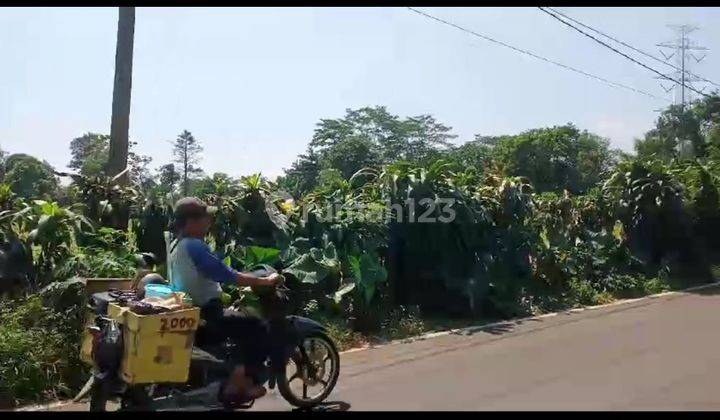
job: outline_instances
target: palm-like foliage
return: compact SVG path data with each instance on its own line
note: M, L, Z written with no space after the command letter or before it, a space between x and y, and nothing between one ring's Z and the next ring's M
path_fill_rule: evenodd
M684 192L669 166L657 160L644 162L635 160L621 163L617 169L605 183L603 187L605 198L611 205L618 217L629 230L628 234L634 251L650 263L659 264L668 253L678 250L678 244L689 241L690 233L690 221L683 207Z
M92 231L93 227L92 223L77 210L82 206L78 205L64 208L57 203L38 200L28 203L23 203L21 209L13 212L6 212L0 219L0 223L5 223L5 234L14 236L29 250L34 250L35 264L39 282L43 284L52 280L52 270L55 264L72 254L77 247L76 237L83 232Z
M642 270L636 255L643 261L659 262L674 252L673 241L720 218L716 171L713 162L662 162L630 160L621 163L602 188L593 188L581 196L551 193L537 194L527 178L506 176L499 165L483 168L461 167L452 161L438 160L425 164L402 162L362 169L347 179L330 170L320 170L320 184L296 202L259 174L236 179L219 174L198 183L199 196L218 209L209 235L212 244L235 268L248 269L262 263L285 269L302 305L308 299L318 300L322 306L348 309L357 318L371 318L379 313L376 306L394 303L420 303L425 310L488 312L509 315L527 313L547 303L549 295L561 300L580 282L599 292L618 290L626 275ZM0 189L0 230L15 233L38 251L37 263L46 273L62 259L69 262L54 272L66 274L73 270L119 273L129 269L120 254L111 250L104 262L68 256L79 240L82 247L95 247L97 235L81 232L78 209L39 204L38 211L26 208ZM163 234L171 219L172 203L162 197L143 197L132 189L119 187L110 180L80 178L74 183L85 204L82 212L99 225L112 226L119 208L131 211L130 231L139 251L151 251L162 259L165 252ZM93 253L105 255L98 247Z

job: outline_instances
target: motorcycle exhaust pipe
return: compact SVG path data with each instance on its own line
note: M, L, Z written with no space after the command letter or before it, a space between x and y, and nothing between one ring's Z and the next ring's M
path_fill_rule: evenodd
M73 399L72 402L77 402L88 394L92 388L96 380L94 373L88 380L79 392ZM94 358L95 349L96 349L101 337L101 331L99 327L95 326L88 326L87 331L92 335L92 349L91 353Z
M92 387L95 382L95 375L91 375L87 382L86 383L76 396L72 400L73 402L77 402L88 394L92 388Z

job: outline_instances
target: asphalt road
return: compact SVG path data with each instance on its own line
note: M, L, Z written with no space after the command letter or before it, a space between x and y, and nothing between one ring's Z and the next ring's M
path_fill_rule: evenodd
M343 354L341 360L342 369L339 384L322 410L714 410L720 409L720 290L714 289L695 293L677 294L579 312L567 313L488 328ZM290 406L274 391L255 404L254 410L289 410ZM76 404L63 409L87 409Z

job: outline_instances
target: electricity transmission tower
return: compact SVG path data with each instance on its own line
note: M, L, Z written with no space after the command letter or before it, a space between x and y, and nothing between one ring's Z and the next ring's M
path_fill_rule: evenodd
M674 103L681 106L684 110L686 103L692 101L691 90L687 87L696 88L691 84L705 80L695 75L689 70L690 58L694 60L696 64L701 62L706 56L705 52L700 58L691 51L708 51L708 48L698 45L687 36L699 28L689 25L667 25L676 32L677 36L675 40L658 44L656 45L661 48L660 52L664 58L668 63L674 56L676 65L672 66L677 70L672 74L674 79L680 82L667 87L661 83L662 88L668 93L674 90ZM703 92L705 87L698 91ZM664 52L671 49L669 53Z

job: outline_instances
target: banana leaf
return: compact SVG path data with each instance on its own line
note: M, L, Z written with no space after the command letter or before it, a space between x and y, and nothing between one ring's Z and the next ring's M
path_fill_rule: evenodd
M387 271L380 263L377 257L372 256L369 254L363 254L359 256L352 255L348 256L348 260L355 283L359 288L362 294L365 304L369 304L372 300L379 284L385 282L387 278Z
M323 250L316 248L312 248L306 253L300 256L288 267L283 272L290 274L298 279L302 283L316 284L323 280L331 274L335 275L340 273L340 265L335 248L332 242L329 242Z
M256 246L249 246L245 248L245 253L241 261L242 265L247 269L262 264L271 266L278 262L280 258L280 250L275 248L268 248Z

